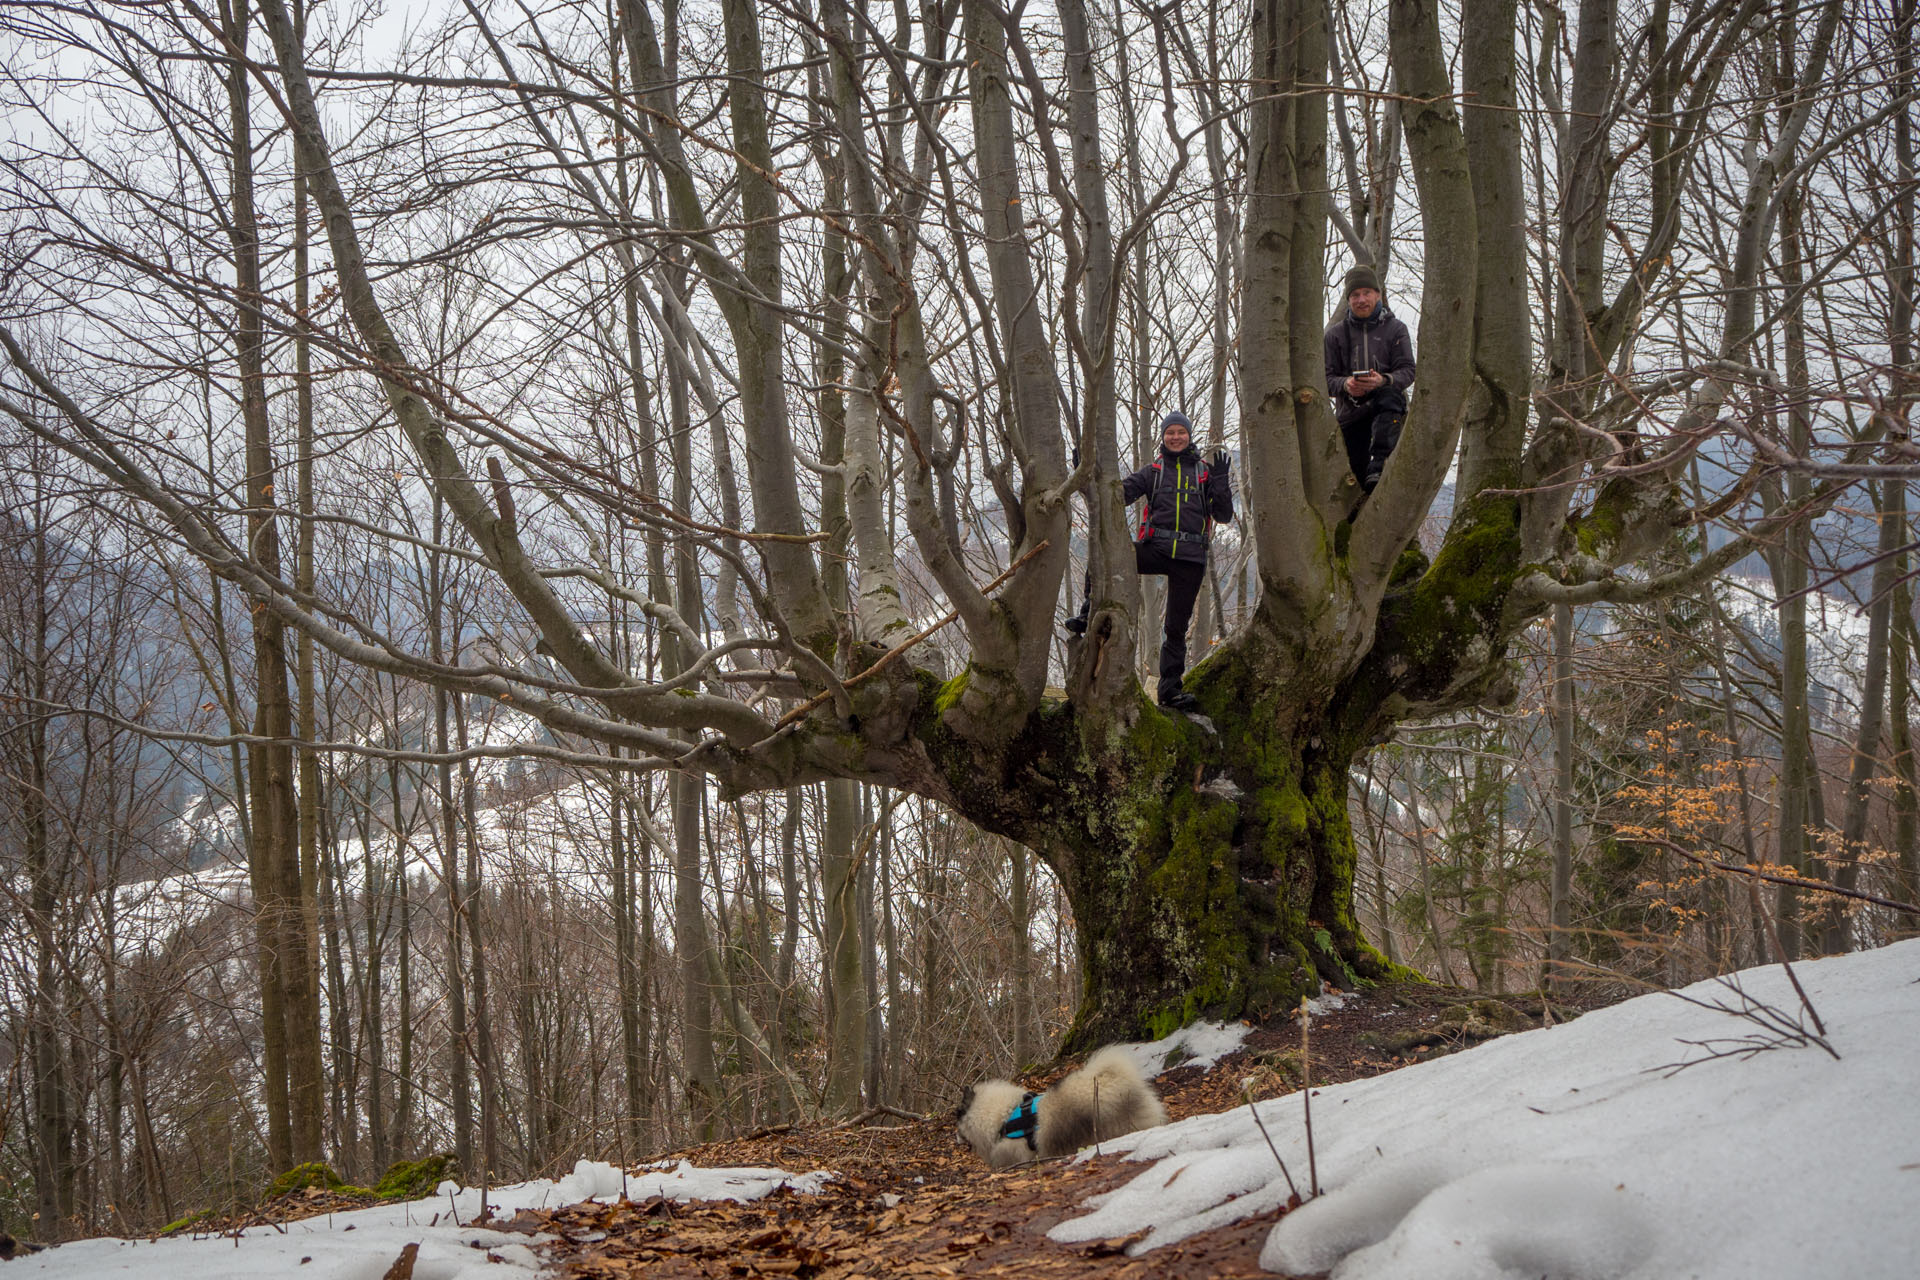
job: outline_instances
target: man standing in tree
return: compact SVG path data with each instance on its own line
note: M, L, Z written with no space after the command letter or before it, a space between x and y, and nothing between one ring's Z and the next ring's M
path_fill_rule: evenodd
M1378 276L1371 266L1359 265L1347 273L1344 283L1345 309L1324 335L1324 360L1328 391L1333 400L1353 475L1366 495L1372 492L1400 435L1408 406L1406 393L1416 377L1413 344L1406 326L1388 310L1382 298Z
M1136 563L1139 574L1166 576L1168 587L1157 695L1160 706L1182 711L1195 711L1198 701L1181 687L1186 666L1187 634L1199 591L1205 577L1211 530L1215 522L1230 522L1233 517L1229 456L1223 447L1215 447L1205 459L1193 444L1190 419L1177 410L1168 414L1161 425L1161 444L1156 460L1123 480L1123 501L1144 501L1136 539Z

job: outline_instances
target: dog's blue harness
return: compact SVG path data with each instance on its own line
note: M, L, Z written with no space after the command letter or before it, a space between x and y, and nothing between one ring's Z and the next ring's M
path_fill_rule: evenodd
M1036 1135L1038 1118L1037 1111L1037 1094L1028 1091L1000 1128L999 1133L1000 1138L1024 1139L1030 1149L1037 1153Z

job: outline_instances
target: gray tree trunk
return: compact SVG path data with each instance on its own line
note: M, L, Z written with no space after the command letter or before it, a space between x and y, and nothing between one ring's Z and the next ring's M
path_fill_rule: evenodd
M317 946L313 932L313 879L303 873L294 759L289 743L295 734L284 621L262 604L251 611L256 677L254 732L269 743L250 747L256 900L263 955L263 1059L266 1069L271 1153L277 1167L323 1158L324 1097ZM238 63L228 71L229 126L232 143L232 217L229 224L240 305L236 308L234 335L242 385L248 544L265 574L280 574L276 471L267 410L258 223L254 206L253 147L247 73ZM234 48L244 50L249 19L243 2L223 9L224 34Z
M829 1003L827 1011L827 1076L823 1107L829 1115L850 1115L859 1108L866 1063L867 1008L860 950L859 867L860 854L858 784L845 779L827 782L821 855L824 928L823 960Z
M1553 609L1554 798L1547 989L1562 994L1567 977L1566 966L1570 954L1573 851L1573 812L1575 711L1573 607L1562 604Z
M1880 524L1878 554L1869 589L1868 632L1858 720L1852 756L1834 880L1842 888L1852 890L1858 887L1862 857L1867 851L1868 822L1875 781L1882 758L1882 736L1886 721L1891 622L1899 552L1906 542L1907 526L1904 516L1904 478L1889 478L1878 487L1877 515ZM1851 916L1843 902L1829 906L1820 947L1824 954L1842 954L1850 948Z

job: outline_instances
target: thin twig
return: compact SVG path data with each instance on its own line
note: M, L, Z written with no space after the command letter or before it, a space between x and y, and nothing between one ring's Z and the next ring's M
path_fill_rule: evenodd
M1757 884L1750 880L1749 887L1754 903L1760 907L1759 915L1765 923L1774 951L1801 1003L1813 1020L1816 1030L1822 1036L1826 1035L1824 1025L1799 981L1777 928L1777 922L1771 912L1766 911L1760 900Z
M1796 874L1786 875L1761 870L1758 866L1729 863L1710 858L1688 849L1672 840L1638 831L1622 834L1633 842L1660 846L1699 865L1731 874L1794 888L1831 894L1873 904L1911 915L1920 916L1920 906Z
M1817 1045L1837 1061L1842 1057L1821 1032L1810 1032L1799 1020L1781 1009L1756 999L1734 980L1723 977L1718 982L1739 997L1742 1005L1737 1008L1719 1000L1708 1000L1675 991L1665 993L1696 1007L1726 1014L1753 1023L1761 1029L1760 1034L1741 1037L1723 1037L1692 1040L1681 1038L1678 1043L1707 1050L1707 1057L1669 1064L1658 1069L1671 1076L1693 1065L1722 1058L1744 1059L1772 1049ZM1801 992L1803 1006L1818 1025L1818 1017Z
M1300 1201L1299 1192L1283 1159L1280 1155L1258 1111L1253 1098L1251 1084L1246 1089L1247 1102L1254 1120L1283 1174L1287 1182L1294 1201Z
M881 1116L890 1116L910 1122L925 1122L932 1117L912 1112L884 1104L871 1106L857 1115L829 1126L829 1130L847 1128L862 1124ZM760 1132L765 1133L784 1132L793 1129L792 1124L774 1126Z
M1311 1196L1317 1198L1320 1193L1317 1180L1317 1163L1311 1116L1310 1025L1311 1016L1308 999L1302 997L1299 1009L1301 1025L1302 1093L1306 1139L1309 1159L1310 1189Z

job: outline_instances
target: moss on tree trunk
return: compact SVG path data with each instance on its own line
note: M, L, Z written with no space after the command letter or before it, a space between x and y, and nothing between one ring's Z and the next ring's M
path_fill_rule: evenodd
M1124 705L1090 711L1071 702L1045 701L1011 738L986 745L948 727L948 714L970 673L944 681L920 672L912 734L938 778L938 793L967 819L1027 844L1053 868L1072 907L1085 978L1081 1003L1062 1049L1071 1052L1119 1039L1158 1038L1196 1018L1264 1018L1330 982L1341 985L1417 974L1391 963L1362 938L1352 911L1356 852L1349 814L1349 775L1356 758L1398 720L1429 707L1499 697L1505 671L1503 607L1519 570L1515 502L1482 498L1464 506L1433 562L1411 547L1399 558L1370 634L1297 641L1287 621L1261 613L1191 673L1186 686L1198 698L1205 719L1161 711L1135 685ZM1351 639L1367 642L1362 654L1343 647Z
M1071 854L1055 861L1074 907L1085 978L1083 1000L1064 1047L1071 1051L1118 1039L1158 1038L1197 1018L1263 1018L1316 991L1322 979L1344 986L1387 975L1393 967L1361 938L1351 913L1355 853L1346 800L1353 742L1267 704L1281 694L1245 699L1239 680L1199 681L1211 725L1146 708L1118 755L1087 742L1085 761L1102 797L1082 831L1061 832Z
M1245 671L1197 672L1207 722L1161 711L1141 698L1129 725L1079 719L1070 704L1051 704L991 762L954 741L943 772L956 783L956 805L976 822L1027 843L1054 869L1073 908L1084 977L1081 1005L1062 1048L1069 1053L1120 1039L1158 1038L1193 1020L1266 1017L1317 991L1322 979L1343 986L1404 973L1362 940L1351 911L1355 851L1348 813L1348 773L1357 740L1322 721L1301 722L1301 709L1278 684L1259 685Z

